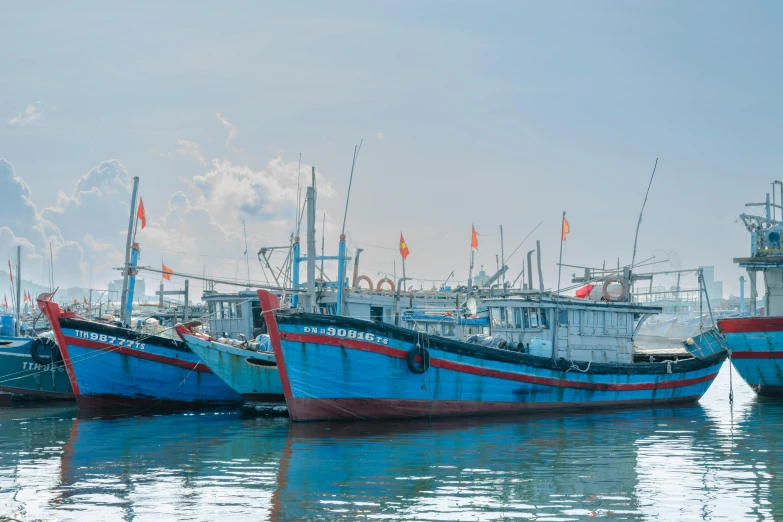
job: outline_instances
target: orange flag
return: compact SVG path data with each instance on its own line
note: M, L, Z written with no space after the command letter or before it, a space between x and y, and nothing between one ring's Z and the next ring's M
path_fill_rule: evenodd
M401 255L403 259L407 258L409 254L409 250L407 245L401 232L400 239L399 250Z
M137 214L137 218L141 220L141 227L143 230L146 226L146 217L145 210L143 202L143 200L140 196L139 200L139 204Z
M472 247L478 251L478 234L473 225L472 226L471 249Z
M563 218L562 229L561 240L564 241L566 240L566 235L571 231L570 226L564 214Z
M87 300L85 296L83 299L83 302L85 306L89 306L89 302Z
M171 279L171 274L173 274L173 270L165 265L166 264L162 264L162 268L163 276L162 274L163 279L170 281Z
M76 300L74 297L73 302L74 305L78 304L77 298Z

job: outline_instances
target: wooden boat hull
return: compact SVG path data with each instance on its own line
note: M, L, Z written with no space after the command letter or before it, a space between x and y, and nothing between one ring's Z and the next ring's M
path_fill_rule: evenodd
M260 360L256 362L255 352L199 338L193 335L181 334L186 344L201 360L210 370L246 400L281 402L285 400L278 370L276 365L261 364Z
M734 366L743 379L759 396L783 396L783 317L747 317L741 318L721 319L717 321L719 330L728 343L732 353L731 359Z
M552 359L449 340L383 324L344 317L269 312L278 308L275 295L258 291L277 362L290 415L293 420L364 419L497 414L532 411L596 408L696 401L705 393L728 355L725 350L705 359L663 363L599 364ZM429 367L421 373L421 357L429 360Z
M30 348L34 339L23 337L2 337L0 341L0 391L23 395L27 397L31 397L55 400L73 400L74 397L65 367L62 363L43 365L36 363L30 354Z
M74 393L81 413L101 415L165 411L235 406L242 402L242 398L209 370L183 342L80 318L71 313L62 313L55 303L39 301L53 328Z

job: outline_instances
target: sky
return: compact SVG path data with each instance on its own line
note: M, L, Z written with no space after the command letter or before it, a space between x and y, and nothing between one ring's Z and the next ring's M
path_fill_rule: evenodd
M776 65L783 47L778 25L783 6L774 2L346 2L114 3L42 4L0 1L0 257L14 258L14 245L23 245L23 277L46 283L46 257L51 242L56 285L104 287L123 263L132 177L138 176L149 224L137 233L142 265L230 279L266 280L255 254L260 247L287 245L296 218L297 180L304 186L314 165L318 174L318 248L325 218L326 254L336 254L354 149L362 139L345 226L353 245L363 247L359 272L376 281L386 273L402 274L398 246L401 231L410 250L405 270L425 288L440 284L453 269L456 280L467 280L472 224L480 234L476 264L492 272L501 249L499 226L503 226L506 257L542 221L508 264L515 278L525 253L541 240L545 286L556 288L562 211L571 224L562 263L585 266L630 262L639 213L656 157L658 162L639 235L637 260L657 257L656 270L713 265L728 294L738 292L740 271L731 260L748 253L748 236L738 217L747 202L761 202L779 173L783 76ZM243 220L247 230L249 267L244 260ZM565 287L576 270L565 268L562 277ZM158 284L155 274L148 274L148 289Z

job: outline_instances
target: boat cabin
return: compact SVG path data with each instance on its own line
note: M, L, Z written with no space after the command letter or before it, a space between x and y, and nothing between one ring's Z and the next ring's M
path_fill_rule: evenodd
M508 344L509 349L547 357L563 358L571 360L588 361L607 363L633 363L633 341L636 330L647 317L661 312L661 308L640 305L624 302L594 302L582 299L563 297L557 300L550 297L511 297L509 298L485 299L482 303L488 308L490 335L505 340Z

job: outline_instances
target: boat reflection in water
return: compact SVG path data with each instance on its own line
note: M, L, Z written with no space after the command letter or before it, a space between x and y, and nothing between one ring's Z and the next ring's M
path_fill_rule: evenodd
M290 423L286 420L248 419L231 412L114 419L75 419L75 409L11 409L0 412L0 516L23 512L17 519L100 520L323 520L371 518L390 520L411 519L466 520L496 518L580 520L594 516L630 520L753 520L783 518L783 404L758 400L735 376L735 403L732 411L728 404L728 372L723 372L700 406L521 416L516 418L464 419L339 423Z

